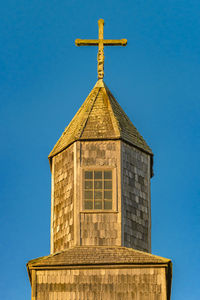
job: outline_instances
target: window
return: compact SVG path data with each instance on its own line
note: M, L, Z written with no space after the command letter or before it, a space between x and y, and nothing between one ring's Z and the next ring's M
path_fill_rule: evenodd
M89 209L93 210L94 209L107 210L112 209L112 171L110 170L86 170L88 171L84 171L84 209Z

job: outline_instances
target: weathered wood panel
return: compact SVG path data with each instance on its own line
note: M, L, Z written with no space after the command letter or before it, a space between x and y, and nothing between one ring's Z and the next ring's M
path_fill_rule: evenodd
M80 142L80 166L81 170L88 169L86 168L102 169L111 168L113 171L113 186L112 213L95 211L88 213L84 212L84 209L80 207L81 212L80 217L80 245L121 245L121 195L120 191L121 185L121 165L120 158L121 160L120 149L120 141L99 141L95 142ZM83 190L81 185L79 191L79 198L83 202ZM79 172L81 175L81 171Z
M123 142L122 143L122 193L123 211L122 216L124 223L124 246L131 247L143 251L151 252L151 246L150 242L151 238L150 234L151 232L150 199L150 159L149 155Z
M86 300L87 299L114 299L118 300L122 299L141 300L166 300L166 287L165 272L164 268L139 268L105 269L100 269L58 270L51 270L37 271L37 277L36 300L55 300L74 299L78 300L82 299Z
M53 164L54 174L52 175L54 178L53 182L54 186L54 195L52 221L53 231L52 229L53 239L53 252L57 252L63 250L72 246L74 237L73 217L73 213L74 205L73 207L74 182L73 145L68 148L59 154L54 157Z
M118 223L118 214L112 213L97 213L93 214L92 212L91 214L85 213L87 214L82 213L81 216L80 223L81 221L81 245L101 245L99 246L106 245L114 246L116 245L120 245L121 240L120 235L121 224Z

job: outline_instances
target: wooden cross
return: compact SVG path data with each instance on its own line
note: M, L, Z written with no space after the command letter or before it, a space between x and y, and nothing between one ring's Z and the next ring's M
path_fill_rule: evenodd
M97 66L98 72L98 79L103 79L104 75L104 45L107 46L125 46L127 45L127 41L126 39L116 40L107 40L103 39L104 31L104 21L105 20L101 19L98 21L99 31L99 39L95 40L89 39L76 39L75 42L76 46L98 46L98 53L97 57L98 67Z

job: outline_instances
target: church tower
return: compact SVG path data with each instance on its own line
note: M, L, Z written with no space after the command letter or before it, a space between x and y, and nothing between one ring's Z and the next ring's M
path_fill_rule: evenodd
M150 180L153 174L153 154L150 148L129 119L103 81L104 71L104 46L126 45L127 40L103 40L103 20L99 20L99 40L76 40L76 46L91 45L98 45L98 81L75 116L67 127L49 155L52 177L51 212L51 255L30 261L27 266L32 288L32 300L85 299L102 299L169 300L171 288L171 260L151 255L151 207Z

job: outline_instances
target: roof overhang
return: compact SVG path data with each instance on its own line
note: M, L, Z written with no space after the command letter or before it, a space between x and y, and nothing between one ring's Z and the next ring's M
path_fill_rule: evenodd
M151 163L150 167L151 173L151 177L155 176L154 175L153 168L153 160L154 154L152 152L144 150L145 149L141 148L134 144L129 141L126 140L120 137L118 138L100 139L81 139L81 138L74 141L66 147L62 149L57 153L55 155L51 155L51 152L48 158L50 166L51 171L52 169L52 160L54 156L61 153L72 145L76 142L94 142L111 141L115 141L119 140L139 150L148 155L150 155L150 163Z

